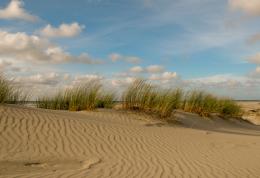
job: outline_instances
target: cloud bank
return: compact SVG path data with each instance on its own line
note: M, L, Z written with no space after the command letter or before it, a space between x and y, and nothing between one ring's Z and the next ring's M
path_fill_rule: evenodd
M258 0L229 0L229 4L231 8L235 10L239 10L249 15L258 16L260 16L260 1Z
M164 67L160 65L152 65L148 66L144 68L140 66L135 66L129 69L129 72L134 73L160 73L164 71Z
M129 63L136 64L141 62L141 58L134 56L124 56L120 54L116 53L113 53L109 55L110 60L113 62L123 61Z
M0 19L5 19L12 20L16 19L17 20L22 20L34 22L38 20L38 17L34 16L29 13L24 9L23 10L23 5L24 5L23 1L19 0L12 0L7 6L6 8L2 9L0 9Z
M72 55L66 51L61 47L57 45L52 43L49 41L38 36L33 35L29 35L25 33L20 32L16 33L11 33L4 31L0 31L0 57L3 57L15 59L19 61L29 61L35 63L63 63L72 62L90 64L98 64L103 63L99 60L96 60L91 58L87 53L83 53L78 56Z
M247 58L248 61L255 64L260 64L260 53L258 53L254 55Z
M43 36L51 38L69 38L74 37L80 34L84 28L84 26L80 25L76 22L69 24L62 23L58 28L52 26L49 24L44 28L40 30L40 34Z

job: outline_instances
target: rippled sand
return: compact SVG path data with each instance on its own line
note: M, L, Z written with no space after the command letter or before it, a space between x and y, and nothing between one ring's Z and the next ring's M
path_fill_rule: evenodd
M76 113L64 111L55 111L13 106L0 106L0 178L6 178L10 177L29 178L39 177L46 178L58 177L62 178L71 177L114 177L118 178L131 177L143 178L176 177L203 177L207 178L226 177L260 177L260 128L249 124L245 122L216 119L211 120L178 111L176 115L177 122L171 124L152 120L149 116L140 114L108 110L101 110L97 112L80 112Z

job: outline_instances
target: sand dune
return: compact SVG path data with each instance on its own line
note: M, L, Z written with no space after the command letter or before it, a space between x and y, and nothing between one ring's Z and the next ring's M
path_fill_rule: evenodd
M177 111L176 116L177 123L170 124L153 120L147 115L107 110L103 110L96 112L81 112L75 113L63 111L55 111L13 106L0 106L0 178L17 177L21 178L74 177L116 177L120 178L127 177L147 178L172 177L260 177L260 128L249 124L245 122L229 121L218 119L209 120L200 118L195 115Z
M260 125L260 101L241 101L237 103L240 104L245 112L243 116L243 118L247 120L256 125Z

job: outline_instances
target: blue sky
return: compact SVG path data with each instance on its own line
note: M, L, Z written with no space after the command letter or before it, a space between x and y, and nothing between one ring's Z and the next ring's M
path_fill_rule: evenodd
M238 99L260 99L260 57L259 53L260 41L260 3L256 0L198 0L82 0L75 1L65 0L47 0L43 1L23 0L1 0L0 5L0 37L4 39L0 45L0 69L7 75L19 82L24 84L38 92L51 90L76 84L94 78L101 80L106 85L112 88L127 86L135 77L143 77L168 88L173 86L206 90L221 95L229 96Z

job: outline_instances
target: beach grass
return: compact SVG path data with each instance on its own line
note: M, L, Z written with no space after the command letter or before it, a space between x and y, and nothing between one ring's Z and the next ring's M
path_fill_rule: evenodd
M122 99L123 103L123 108L125 109L132 110L136 110L150 113L154 113L158 114L161 118L166 118L172 115L173 110L178 108L181 102L182 94L182 90L180 89L169 89L167 90L156 87L150 83L146 81L141 79L138 79L132 83L126 90L123 95Z
M209 117L211 113L216 113L221 116L228 117L237 117L241 116L242 111L240 106L236 102L231 99L218 97L204 91L198 91L196 90L185 92L181 89L164 89L142 79L138 79L128 86L128 88L122 93L122 103L123 109L139 111L158 115L161 118L167 118L171 116L174 110L178 109L182 109L186 112L196 113L204 117ZM46 97L46 96L38 98L37 103L37 107L41 108L59 110L79 111L84 110L93 110L97 108L113 108L115 100L115 93L104 90L99 82L95 81L91 81L82 85L76 86L59 92L55 95L51 97Z
M240 118L243 114L243 111L240 105L235 102L234 100L227 98L225 99L221 99L219 102L220 107L219 112L222 116L232 117L236 117Z
M180 89L170 89L166 90L160 90L157 94L155 107L155 111L160 117L165 118L171 116L172 112L176 109L178 109L181 105L181 103L183 95L183 91Z
M82 85L76 86L72 88L67 89L64 91L60 91L53 96L51 97L41 97L37 99L37 107L46 109L63 110L77 111L86 110L93 110L100 107L101 108L111 108L113 104L114 100L114 95L111 91L111 93L105 93L100 91L102 87L100 83L96 81L90 81Z
M203 116L207 117L212 113L217 113L221 115L222 116L239 117L240 116L242 112L241 108L236 102L231 99L218 97L203 91L198 91L194 90L194 91L187 92L184 100L182 109L187 112L192 112L197 113L201 116Z
M0 76L0 103L3 103L7 101L10 94L9 95L10 86L9 82L2 76Z
M111 92L102 91L104 92L100 92L103 94L99 94L98 97L96 105L97 108L113 108L114 104L114 103L116 99L115 93L110 91Z
M204 91L198 91L196 90L184 92L182 89L164 89L157 87L146 81L141 79L137 79L128 87L124 93L122 98L123 104L124 109L141 111L149 113L155 113L161 117L159 118L165 118L170 117L175 109L182 109L186 112L196 113L204 117L209 117L212 112L224 117L240 117L242 113L242 109L236 102L229 98L218 97Z
M0 75L0 103L13 104L22 104L28 100L29 96L29 95L24 93L19 87L14 85L11 81L9 81L2 75Z

